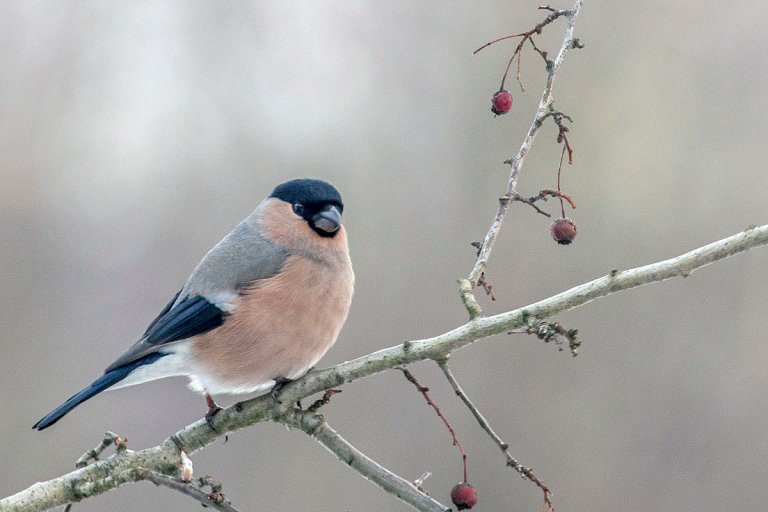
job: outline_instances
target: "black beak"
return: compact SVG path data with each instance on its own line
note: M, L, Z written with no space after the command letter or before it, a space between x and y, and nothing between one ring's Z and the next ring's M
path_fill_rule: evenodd
M315 228L320 230L328 234L333 234L338 230L341 224L341 214L337 206L332 205L328 205L321 211L312 217L312 222Z

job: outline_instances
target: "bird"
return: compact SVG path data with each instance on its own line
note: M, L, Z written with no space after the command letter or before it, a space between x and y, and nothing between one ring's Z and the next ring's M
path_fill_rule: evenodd
M171 376L188 376L190 389L205 396L207 406L206 421L213 428L212 418L220 409L212 397L218 394L271 393L274 400L284 384L305 374L333 346L348 315L353 294L355 277L350 259L346 231L342 223L343 203L338 190L330 183L317 179L300 178L281 183L243 220L202 258L180 290L150 324L138 341L106 368L103 374L36 423L32 428L42 430L51 426L78 405L102 392Z

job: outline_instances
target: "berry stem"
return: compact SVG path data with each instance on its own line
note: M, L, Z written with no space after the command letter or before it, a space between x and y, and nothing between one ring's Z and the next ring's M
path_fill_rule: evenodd
M485 44L473 52L473 55L476 54L487 47L504 40L517 37L521 37L525 35L525 33L520 33L522 34L514 34L501 37L491 41Z
M539 23L530 30L519 34L514 34L501 37L491 41L485 44L472 53L475 54L487 47L498 42L512 38L521 37L521 39L508 62L501 83L500 90L504 89L504 85L512 63L516 56L518 57L518 63L516 77L522 91L524 91L523 85L520 79L520 57L523 46L534 34L540 34L543 28L557 19L562 16L571 16L575 15L572 11L556 10L548 6L543 6L539 9L545 9L551 11L551 14L546 17L543 21ZM547 62L545 55L532 43L534 47L545 58L545 62Z
M561 214L564 219L565 216L564 203L562 195L560 182L561 180L561 171L565 153L566 149L565 143L562 150L558 168L557 177L557 187L558 197L560 202L561 208Z
M438 407L432 400L428 394L429 388L421 385L412 373L405 368L400 368L407 380L412 383L423 396L428 404L431 406L447 428L453 439L453 443L461 453L463 464L463 482L467 482L467 456L450 423Z

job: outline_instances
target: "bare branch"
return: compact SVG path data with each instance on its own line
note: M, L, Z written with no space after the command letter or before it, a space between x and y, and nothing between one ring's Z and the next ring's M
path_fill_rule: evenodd
M613 293L676 277L686 277L703 266L768 243L768 225L749 228L742 232L667 260L624 271L613 270L607 275L524 307L489 317L479 317L443 334L431 338L406 342L323 370L313 371L301 378L286 385L281 394L282 403L276 403L267 395L236 404L223 410L213 418L215 431L202 419L171 436L158 446L135 452L128 450L46 482L40 482L12 496L0 500L0 512L33 512L78 501L93 495L101 494L122 484L142 480L136 469L143 468L173 477L181 468L181 451L191 454L232 432L262 421L273 421L298 425L328 447L338 435L316 415L295 410L292 406L299 399L353 381L418 361L428 359L442 361L453 351L485 338L535 324L545 319ZM384 488L384 484L374 480L408 482L390 473L348 445L345 452L361 456L351 467ZM427 498L409 483L414 490L399 497L419 510L445 510L435 501ZM417 498L423 500L421 508L416 507Z
M462 457L463 469L463 482L468 482L468 477L467 464L468 462L466 453L458 438L452 425L429 395L429 388L421 385L414 375L407 368L400 368L406 379L414 385L424 398L429 406L431 406L448 430L452 437L453 445L457 447Z
M544 59L548 68L551 62L547 60L546 53L536 47L531 38L533 34L541 34L544 27L545 27L562 16L570 16L574 11L558 10L548 7L539 7L540 9L550 10L552 14L548 15L543 21L539 23L530 30L519 34L514 34L498 38L485 44L472 53L476 54L487 47L504 40L517 37L522 37L509 60L501 81L500 90L504 89L506 80L513 61L517 57L517 63L516 78L523 92L524 88L520 78L520 66L522 55L522 49L526 42L530 41L533 46L536 50Z
M500 438L490 425L487 420L469 398L460 385L445 361L437 363L440 367L457 395L465 404L483 429L500 449L506 458L506 465L510 467L536 484L542 491L544 495L544 507L550 511L554 511L554 506L551 499L551 491L533 472L532 468L521 465L511 454L509 450L509 445Z
M368 457L353 446L328 425L322 416L313 412L291 409L283 420L286 424L299 428L316 440L325 447L339 459L370 481L414 508L421 511L430 512L450 512L449 508L441 504L422 491L419 487L391 472Z
M542 6L541 9L545 9L566 17L568 21L568 26L566 30L562 45L552 65L548 70L547 81L536 114L523 143L516 156L509 161L511 167L507 190L505 196L514 198L517 194L517 182L526 156L532 145L553 100L552 94L554 81L568 51L574 47L573 33L575 20L582 6L583 0L577 0L570 11L557 11L547 6ZM497 212L485 237L479 254L474 266L467 279L471 282L473 287L477 286L480 275L484 272L494 244L509 206L509 201L499 203Z
M701 267L750 249L768 244L768 224L758 227L751 227L744 231L670 259L623 271L613 270L607 275L521 308L488 317L479 317L443 334L430 338L406 342L333 367L313 372L303 378L286 385L281 396L287 401L293 401L314 393L400 366L427 359L439 361L455 350L469 345L480 339L536 324L540 321L613 293L677 277L686 277Z
M321 398L317 400L307 408L307 412L315 412L325 405L329 404L333 395L337 394L342 392L342 390L336 389L328 389Z
M223 512L240 512L232 506L223 496L220 491L220 486L208 482L209 478L204 478L199 482L203 485L212 485L212 493L207 493L195 486L191 484L175 478L148 470L139 470L138 473L141 479L149 481L159 486L164 486L188 496L200 502L204 507L208 507Z
M165 443L159 446L136 452L128 450L46 482L39 482L16 494L0 500L0 512L30 512L46 510L53 507L79 501L88 497L106 492L123 484L141 480L140 475L136 472L136 468L148 468L160 472L175 472L181 462L179 453L175 446Z

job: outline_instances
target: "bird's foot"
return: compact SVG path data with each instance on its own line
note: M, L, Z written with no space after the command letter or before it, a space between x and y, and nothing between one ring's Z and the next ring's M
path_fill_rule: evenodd
M210 394L206 393L205 397L208 410L205 416L205 420L210 429L216 431L216 429L213 425L213 419L216 414L223 409L217 405L213 398Z
M273 379L275 380L275 384L270 391L270 395L273 400L278 403L282 403L278 396L283 387L292 380L282 376Z

